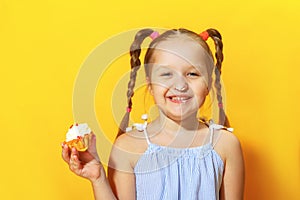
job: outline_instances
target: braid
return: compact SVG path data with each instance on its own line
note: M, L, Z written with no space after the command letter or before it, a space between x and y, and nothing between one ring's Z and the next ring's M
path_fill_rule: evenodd
M120 124L118 133L117 137L123 133L126 129L128 125L129 121L130 112L132 107L132 98L134 94L134 90L136 79L137 72L140 68L141 62L139 58L139 57L141 53L141 45L145 38L149 36L150 36L153 31L152 29L141 29L136 35L133 43L132 44L130 48L130 55L131 57L130 62L131 66L130 77L130 81L128 82L127 97L127 110Z
M218 103L219 109L219 124L223 124L228 127L230 126L229 121L225 113L223 106L223 104L221 92L221 80L220 82L222 64L223 60L223 48L222 37L220 33L217 30L213 29L208 29L207 31L210 37L213 39L215 46L216 54L215 52L216 63L215 74L216 78L214 86L215 86L216 90Z

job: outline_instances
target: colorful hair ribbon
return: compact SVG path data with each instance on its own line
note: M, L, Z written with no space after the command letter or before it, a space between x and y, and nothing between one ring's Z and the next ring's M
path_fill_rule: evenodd
M157 38L159 35L160 34L156 31L153 31L149 37L153 40Z
M131 107L127 107L126 110L127 113L130 113L132 109Z
M209 37L209 33L206 31L204 31L198 35L205 41L207 41L207 40Z

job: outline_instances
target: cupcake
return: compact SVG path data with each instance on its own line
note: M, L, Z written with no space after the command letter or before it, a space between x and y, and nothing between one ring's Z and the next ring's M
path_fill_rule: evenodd
M68 131L66 135L66 139L65 143L69 146L70 149L74 147L78 150L76 151L80 151L82 152L88 150L89 140L91 136L91 130L87 124L86 123L80 124L77 123L73 125L72 124Z

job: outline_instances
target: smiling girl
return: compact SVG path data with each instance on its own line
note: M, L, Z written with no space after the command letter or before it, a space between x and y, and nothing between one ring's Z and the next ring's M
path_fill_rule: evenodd
M63 146L63 157L74 173L90 180L94 191L95 199L109 199L132 200L136 199L149 200L199 199L206 200L215 200L219 199L236 200L243 200L244 176L244 165L241 147L238 139L233 134L226 130L229 125L228 119L225 114L222 102L220 77L223 58L223 45L220 33L214 29L209 29L200 34L184 29L176 29L167 31L161 35L150 29L143 29L137 33L130 50L131 60L131 73L127 93L128 103L127 112L120 126L120 130L111 152L107 178L97 154L94 136L88 150L83 153L78 153L74 148L70 151L66 145ZM148 88L159 110L159 116L149 124L145 122L136 129L123 133L127 126L132 105L132 99L137 71L141 64L139 57L143 40L149 36L153 39L146 52L144 63ZM219 116L218 124L210 123L200 120L198 116L199 110L203 105L207 96L215 89L218 102ZM216 63L206 42L209 37L213 39L216 49ZM214 71L216 80L211 79Z

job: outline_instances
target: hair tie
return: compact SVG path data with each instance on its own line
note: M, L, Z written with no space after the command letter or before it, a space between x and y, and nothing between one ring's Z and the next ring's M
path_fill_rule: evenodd
M127 107L126 110L126 112L130 113L132 109L133 108Z
M218 103L218 107L221 108L223 108L223 103Z
M207 40L209 37L209 33L206 31L204 31L198 35L205 41L207 41Z
M159 35L160 34L156 31L153 31L149 37L153 40L157 38Z

